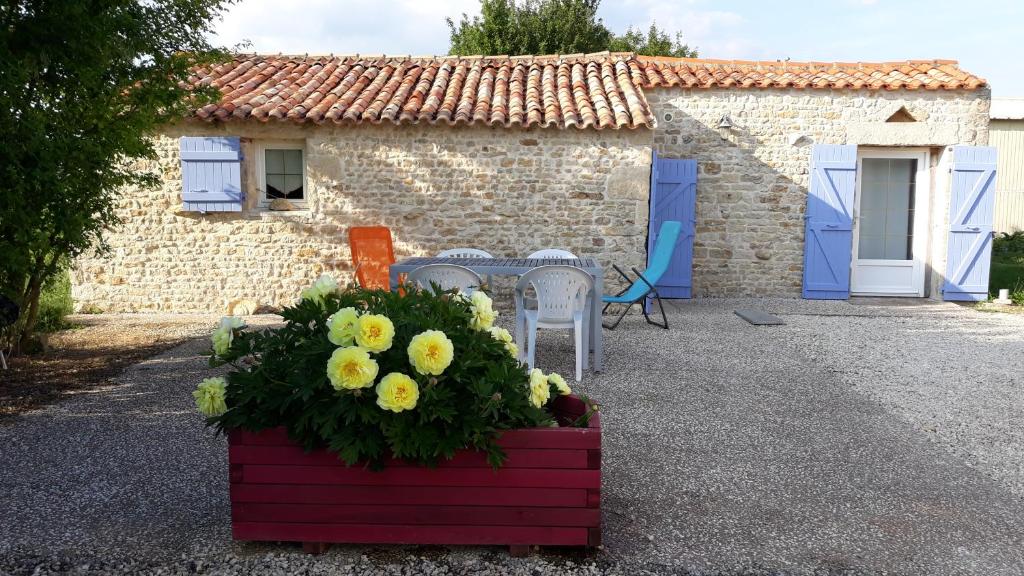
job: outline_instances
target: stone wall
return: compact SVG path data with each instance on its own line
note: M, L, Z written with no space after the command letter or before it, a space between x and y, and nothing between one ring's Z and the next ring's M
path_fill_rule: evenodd
M660 156L699 160L697 224L694 255L694 296L778 295L799 297L802 279L804 220L811 146L815 143L927 147L933 149L932 162L936 167L942 147L955 144L982 145L987 143L989 92L903 91L862 91L699 89L662 88L645 91L659 125L654 131L655 148ZM929 256L931 294L936 296L945 266L945 220L948 216L948 197L941 172L935 169L931 207L932 230ZM917 122L885 122L903 106ZM723 131L716 126L726 114L735 128Z
M156 139L159 161L141 163L139 168L159 171L165 183L156 190L124 190L120 210L126 224L109 235L110 254L79 259L73 272L73 294L78 308L108 311L226 312L238 301L275 305L287 304L322 272L332 272L345 282L352 276L346 229L353 225L384 225L392 228L397 257L433 254L442 249L467 246L485 249L498 256L523 256L538 248L559 247L609 263L641 266L645 259L651 131L521 130L435 126L308 126L230 122L222 125L182 123ZM181 211L181 181L178 136L226 135L243 137L243 186L249 198L243 213L198 214ZM261 139L305 139L309 210L273 213L259 207L255 188L254 143Z

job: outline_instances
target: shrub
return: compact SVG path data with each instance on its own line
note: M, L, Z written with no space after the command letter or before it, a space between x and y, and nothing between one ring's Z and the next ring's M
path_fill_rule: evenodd
M44 287L40 296L38 317L36 329L41 332L52 332L69 327L64 318L73 312L73 302L70 291L70 279L67 270L51 279Z
M993 239L993 255L997 256L1012 255L1017 255L1024 256L1024 231L1016 231L1011 233L1002 232Z
M300 302L281 311L287 324L277 329L248 332L237 318L225 318L214 334L210 365L231 364L226 379L206 379L194 393L199 409L209 416L208 423L223 432L235 429L258 430L284 425L293 439L310 449L324 445L349 464L364 462L379 468L390 455L429 466L467 446L485 452L493 466L499 466L505 456L495 442L503 429L556 425L547 407L552 397L570 392L561 377L523 369L508 331L490 326L494 316L489 297L479 292L471 300L457 293L404 287L402 293L351 287L340 291L330 278L323 278L303 292Z

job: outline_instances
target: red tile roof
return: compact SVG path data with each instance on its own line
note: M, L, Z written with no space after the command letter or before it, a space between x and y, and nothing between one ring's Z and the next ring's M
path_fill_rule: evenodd
M621 128L653 127L655 122L643 90L675 86L690 88L784 88L878 90L972 90L987 86L984 80L959 69L955 61L912 61L885 63L823 63L755 62L667 58L608 52L585 55L457 57L237 55L230 62L197 71L194 82L219 88L223 98L194 112L197 117L210 121L252 118L262 121L279 120L322 123L473 124L508 127Z
M774 88L880 90L974 90L986 86L986 81L960 69L956 60L918 60L877 63L734 61L637 56L629 65L634 83L645 88L676 86L691 88Z
M534 57L448 57L300 56L238 56L230 62L197 73L196 82L216 86L224 94L221 102L198 109L196 116L205 119L253 118L263 121L277 119L319 123L368 122L474 124L497 126L544 126L588 128L632 128L655 125L652 113L642 92L631 80L627 56L605 54Z

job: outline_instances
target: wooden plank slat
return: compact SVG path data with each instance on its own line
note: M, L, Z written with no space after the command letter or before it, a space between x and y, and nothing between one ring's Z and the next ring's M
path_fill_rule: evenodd
M232 515L237 522L360 524L438 525L507 526L542 526L595 527L600 525L600 510L596 508L581 508L474 506L453 506L355 505L290 504L237 502L232 505Z
M503 433L498 442L504 448L544 447L550 449L595 449L600 448L600 430L595 428L545 428L510 430Z
M344 464L335 453L324 450L318 450L307 453L301 447L284 445L278 446L253 446L239 445L229 447L230 458L233 463L246 464L282 464L335 466ZM526 469L539 468L579 469L588 468L588 450L564 450L508 449L506 453L507 459L501 468L508 469L522 468ZM438 463L438 468L491 468L484 452L468 451L459 451L451 460L443 460ZM416 467L415 463L392 459L385 463L385 468L400 467Z
M272 465L243 465L242 483L365 485L394 486L450 486L539 487L556 486L568 488L600 488L600 470L522 469L502 469L497 471L473 468L454 469L392 468L374 472L368 469L319 466Z
M590 540L588 528L562 527L476 526L416 526L394 525L350 525L283 523L238 522L233 524L233 535L235 539L264 541L335 542L362 544L378 543L440 545L507 545L514 544L572 546L586 546Z
M232 484L230 494L231 502L318 504L454 505L475 506L566 507L587 507L588 493L587 489L488 487L441 487L421 486L414 489L396 490L390 486L350 486L276 484Z

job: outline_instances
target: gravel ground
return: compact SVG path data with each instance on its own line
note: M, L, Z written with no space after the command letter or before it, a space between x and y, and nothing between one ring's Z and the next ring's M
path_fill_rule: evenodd
M337 546L318 558L303 555L296 546L232 543L230 538L225 442L204 429L188 394L196 381L211 374L200 354L206 342L191 342L128 369L113 385L22 416L0 431L0 573L421 574L986 574L1024 574L1024 443L1019 424L1024 413L1020 360L1024 355L1024 317L981 313L953 305L893 306L884 300L859 303L768 300L706 300L672 305L670 332L648 326L632 316L606 338L607 370L577 387L602 403L604 429L604 549L589 555L554 550L526 559L512 559L499 548L381 547ZM537 353L540 367L572 374L570 334L547 333ZM731 314L737 307L757 307L783 316L786 327L754 327Z
M109 384L110 378L118 375L127 367L197 337L208 334L219 320L219 316L194 314L109 314L93 315L75 314L64 319L72 328L45 335L48 350L38 354L17 356L9 359L9 370L3 372L3 384L0 388L0 425L14 415L58 401L63 397L89 391ZM280 321L276 316L253 317L257 322Z

